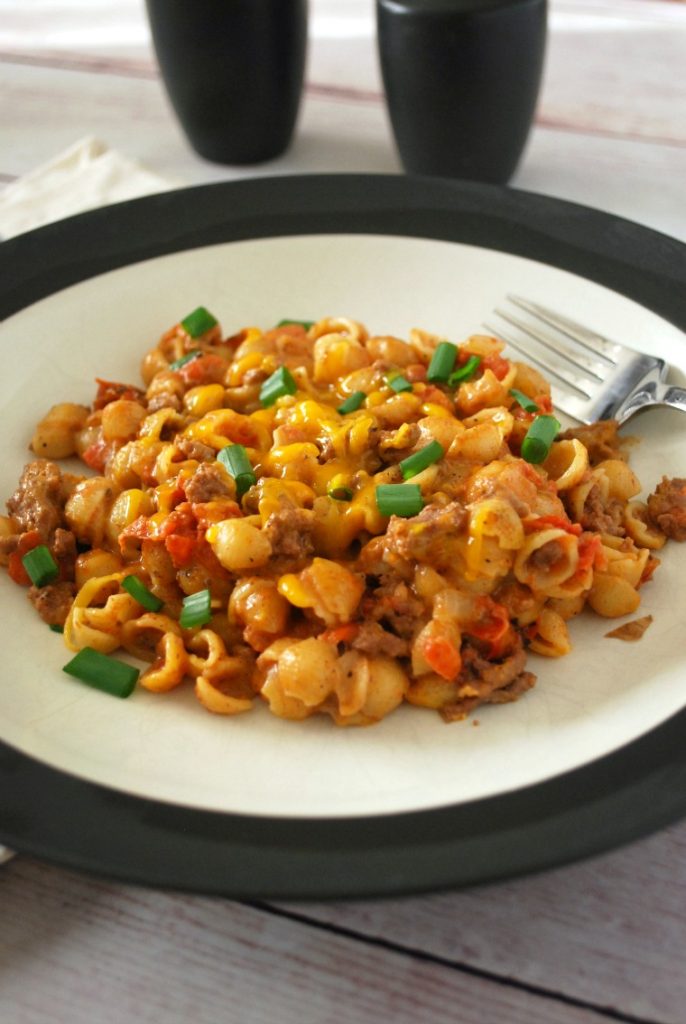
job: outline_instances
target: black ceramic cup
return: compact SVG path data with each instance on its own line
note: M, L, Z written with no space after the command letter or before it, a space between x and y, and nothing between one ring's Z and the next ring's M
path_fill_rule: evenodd
M503 183L511 177L522 153L533 118L541 80L546 40L546 0L376 0L379 56L389 116L403 166L408 173L444 176Z
M162 77L174 111L192 147L202 156L219 163L244 164L261 162L276 157L288 147L293 133L303 84L307 34L307 0L145 0L153 42Z

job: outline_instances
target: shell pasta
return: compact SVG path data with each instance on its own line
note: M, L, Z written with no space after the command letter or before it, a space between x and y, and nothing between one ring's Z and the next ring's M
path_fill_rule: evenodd
M554 415L548 383L536 369L507 358L498 339L476 334L457 344L418 328L405 338L373 333L356 320L331 316L312 323L287 320L272 328L245 327L226 337L213 315L201 306L165 333L142 360L140 386L100 380L91 405L61 402L45 412L30 442L34 455L0 519L0 562L72 654L88 649L104 660L123 654L141 663L137 684L155 695L190 686L205 710L231 718L262 704L278 717L298 721L323 713L340 726L374 724L403 704L437 710L446 722L463 719L478 705L514 702L537 682L528 655L556 658L571 652L570 619L587 609L610 619L634 613L666 540L686 537L686 480L664 478L645 502L612 423L562 432ZM84 472L63 470L56 460L77 457Z

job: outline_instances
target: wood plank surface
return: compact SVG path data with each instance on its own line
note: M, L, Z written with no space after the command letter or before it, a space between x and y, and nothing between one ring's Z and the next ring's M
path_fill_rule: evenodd
M496 982L417 953L396 952L376 942L350 937L247 905L104 883L22 858L8 863L0 875L2 926L0 930L0 1023L5 1024L42 1024L47 1021L75 1024L157 1024L233 1022L243 1024L362 1024L382 1021L397 1024L429 1024L457 1020L462 1024L484 1024L488 1020L519 1024L601 1024L607 1016L577 1003L542 996L517 985Z
M575 865L508 882L417 899L336 904L289 905L290 910L362 934L389 941L404 949L420 949L447 961L529 984L540 990L576 998L627 1017L682 1024L686 1017L686 822L617 851Z

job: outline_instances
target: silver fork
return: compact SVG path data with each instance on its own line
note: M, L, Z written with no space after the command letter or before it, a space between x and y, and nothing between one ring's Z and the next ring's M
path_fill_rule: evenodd
M519 296L507 295L508 302L526 315L526 319L507 308L498 307L493 312L506 326L485 323L488 331L525 356L527 361L537 365L553 378L553 401L561 410L582 423L589 424L600 419L616 419L621 424L640 409L655 405L669 406L686 412L686 389L665 382L669 367L662 359L637 352L551 310Z

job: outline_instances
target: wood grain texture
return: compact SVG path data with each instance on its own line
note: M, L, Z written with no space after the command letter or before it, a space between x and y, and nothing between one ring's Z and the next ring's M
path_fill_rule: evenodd
M532 877L450 894L439 894L417 899L323 905L289 905L290 910L368 936L374 936L407 949L421 949L454 964L462 964L530 984L538 989L567 995L630 1017L679 1024L686 1020L686 822L610 854Z
M42 1024L47 1021L68 1021L72 1024L157 1024L234 1022L244 1024L358 1024L386 1021L396 1024L430 1024L458 1019L463 1024L505 1021L509 1024L600 1024L607 1018L592 1010L553 998L544 998L513 985L496 983L413 954L404 954L235 903L108 884L20 858L5 866L0 877L2 928L0 934L0 1021L4 1024Z
M242 177L246 170L212 164L196 155L186 142L157 80L0 61L0 91L7 98L2 121L3 146L0 150L0 174L10 180L29 171L86 135L95 135L111 146L178 184L199 184ZM686 240L686 205L683 194L686 177L686 148L536 126L512 183L516 187L578 201L635 220ZM253 175L311 172L347 172L398 173L400 166L384 106L314 91L305 97L292 146L281 158L250 168Z

